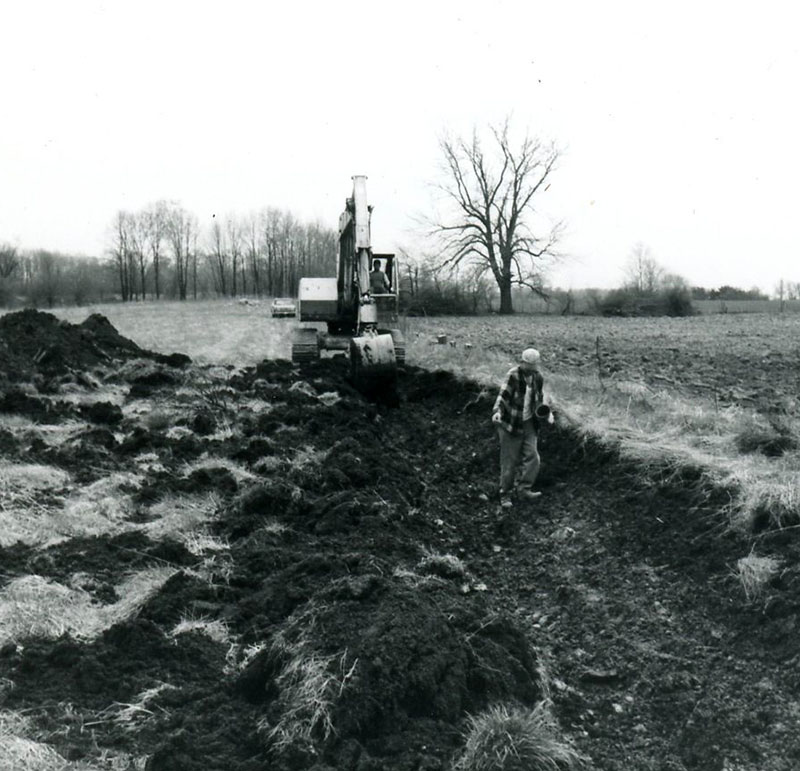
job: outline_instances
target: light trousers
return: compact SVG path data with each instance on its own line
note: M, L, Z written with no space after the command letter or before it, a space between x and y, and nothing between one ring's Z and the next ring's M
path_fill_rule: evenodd
M519 434L512 434L501 426L497 427L500 444L500 494L509 494L514 488L517 475L519 487L523 489L531 489L537 477L540 466L540 457L538 451L538 436L532 420L525 420L523 424L523 432Z

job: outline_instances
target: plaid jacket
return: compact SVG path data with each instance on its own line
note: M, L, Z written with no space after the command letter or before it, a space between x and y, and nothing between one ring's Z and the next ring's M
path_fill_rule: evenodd
M513 434L521 433L523 428L523 411L525 395L527 388L525 379L520 372L519 367L515 366L508 371L494 405L493 412L500 412L501 420L499 424ZM536 370L532 375L532 385L534 389L531 402L533 411L543 400L543 376ZM533 421L534 427L538 429L538 421L534 415Z

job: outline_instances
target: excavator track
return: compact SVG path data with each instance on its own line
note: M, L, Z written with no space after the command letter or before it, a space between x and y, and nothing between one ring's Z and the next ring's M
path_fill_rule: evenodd
M297 363L308 363L316 361L320 359L319 335L316 329L302 328L294 331L292 341L291 354L292 362Z

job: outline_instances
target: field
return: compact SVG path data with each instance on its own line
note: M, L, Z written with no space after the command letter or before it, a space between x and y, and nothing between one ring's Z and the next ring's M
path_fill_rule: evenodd
M12 769L369 769L534 768L535 752L557 768L737 771L789 771L800 764L800 717L797 405L800 318L712 316L681 320L611 320L583 318L407 319L409 365L398 380L399 408L367 401L349 385L346 363L334 357L298 370L285 360L292 320L269 320L266 303L102 307L111 325L76 308L56 312L68 324L32 311L0 317L0 566L0 767ZM543 498L501 515L495 496L497 447L488 419L497 381L522 347L533 344L543 352L548 397L559 419L541 435Z

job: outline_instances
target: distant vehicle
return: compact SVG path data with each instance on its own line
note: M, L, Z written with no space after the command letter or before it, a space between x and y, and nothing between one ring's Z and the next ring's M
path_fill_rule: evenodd
M294 299L290 298L275 298L271 304L271 313L272 317L294 317L296 314L296 304Z

